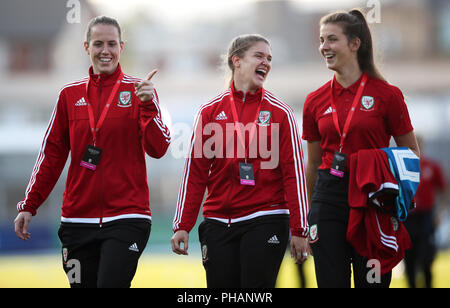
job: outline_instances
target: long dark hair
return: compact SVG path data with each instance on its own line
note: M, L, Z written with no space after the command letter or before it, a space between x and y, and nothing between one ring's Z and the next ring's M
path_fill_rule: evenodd
M338 12L332 13L321 18L320 25L329 24L327 23L337 24L341 26L344 33L349 41L359 37L361 43L357 53L357 58L360 69L371 77L383 80L385 80L378 70L374 62L372 38L370 29L362 12L358 9L354 9L348 12Z

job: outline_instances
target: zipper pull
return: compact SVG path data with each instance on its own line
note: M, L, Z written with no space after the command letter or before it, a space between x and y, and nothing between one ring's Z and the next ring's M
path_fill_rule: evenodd
M231 218L229 218L228 221L228 225L227 225L229 229L231 226Z

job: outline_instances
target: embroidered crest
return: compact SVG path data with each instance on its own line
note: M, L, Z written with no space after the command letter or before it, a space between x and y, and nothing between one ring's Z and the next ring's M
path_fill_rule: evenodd
M62 251L63 259L63 263L65 264L67 263L68 255L68 250L67 248L63 248Z
M313 243L317 241L318 239L318 229L317 224L315 224L311 226L309 230L310 243Z
M208 261L207 246L208 245L204 244L201 249L202 253L202 261L204 262Z
M371 109L374 105L374 98L370 96L362 96L361 101L361 105L367 110Z
M258 124L261 125L266 126L270 125L269 121L270 121L271 114L270 111L261 111L259 112L258 121L259 121Z
M119 95L119 99L118 106L121 107L127 107L131 106L131 92L129 91L121 91Z

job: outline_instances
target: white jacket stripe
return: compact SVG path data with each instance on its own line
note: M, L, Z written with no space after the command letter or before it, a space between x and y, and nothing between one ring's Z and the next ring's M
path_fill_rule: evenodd
M198 124L201 117L202 112L205 108L217 103L221 101L225 96L230 94L230 90L228 90L218 96L208 103L201 106L196 116L194 123L193 130L193 134L191 140L188 157L186 159L184 172L180 187L175 215L173 223L173 228L174 230L178 229L181 219L184 208L185 201L187 188L187 184L189 180L190 167L193 154L194 147L195 141L197 137L196 133Z
M54 121L56 116L58 105L60 95L63 90L68 87L80 85L86 83L88 79L86 78L81 80L68 84L61 89L58 94L58 98L57 100L50 119L40 150L33 169L31 177L25 192L25 199L17 204L17 208L19 211L24 209L24 205L25 206L28 199L28 195L30 191L31 191L36 180L37 173L39 172L41 165L45 158L45 150L47 142L48 137L53 127Z
M303 159L303 154L301 142L299 136L297 124L294 115L291 110L289 106L282 102L272 95L267 92L265 97L269 102L269 103L281 109L286 113L290 128L292 145L295 168L296 181L297 187L297 196L299 203L299 208L301 227L305 230L303 235L307 235L308 224L307 221L307 215L308 209L307 200L306 183L304 171L304 167L302 163Z

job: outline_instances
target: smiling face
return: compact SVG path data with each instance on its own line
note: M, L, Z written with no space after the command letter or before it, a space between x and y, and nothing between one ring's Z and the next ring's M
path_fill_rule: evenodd
M271 68L272 55L270 46L266 43L262 41L259 41L255 43L247 50L242 58L240 58L236 55L232 57L234 68L234 81L236 86L240 90L253 92L262 87Z
M335 71L342 71L345 67L354 65L357 61L357 53L360 43L359 39L354 39L350 43L342 28L339 24L331 23L321 24L320 31L320 42L319 51L325 60L328 68Z
M92 27L90 37L90 41L84 43L85 49L90 57L93 68L94 74L110 74L114 72L118 65L121 53L123 49L123 42L121 42L118 29L114 25L104 24L97 24Z

